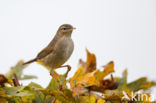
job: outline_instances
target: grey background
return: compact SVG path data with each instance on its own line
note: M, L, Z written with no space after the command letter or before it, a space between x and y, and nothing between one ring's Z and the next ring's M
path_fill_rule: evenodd
M85 48L87 48L97 56L98 68L112 60L115 62L115 67L116 73L113 75L121 76L122 72L125 68L128 68L129 75L128 77L128 81L131 81L143 76L148 76L150 80L156 80L156 67L155 63L156 59L156 1L154 0L0 0L0 73L6 73L12 65L13 66L18 60L22 59L26 61L35 57L39 51L43 49L51 40L55 34L57 29L61 24L68 23L72 25L77 28L73 33L72 37L74 41L75 45L75 49L73 54L69 61L65 64L69 64L72 66L72 70L69 75L71 77L77 69L77 65L79 58L83 58L85 61L86 57ZM33 62L24 72L26 74L36 75L40 78L29 81L22 81L23 84L27 84L32 81L34 81L40 84L45 87L48 83L50 79L50 75L49 75L47 70L43 67ZM60 70L56 70L60 73L64 73L66 69L62 67Z

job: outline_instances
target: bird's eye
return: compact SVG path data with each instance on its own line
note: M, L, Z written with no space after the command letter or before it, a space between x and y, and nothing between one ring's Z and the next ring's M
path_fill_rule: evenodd
M67 30L67 28L62 28L62 30Z

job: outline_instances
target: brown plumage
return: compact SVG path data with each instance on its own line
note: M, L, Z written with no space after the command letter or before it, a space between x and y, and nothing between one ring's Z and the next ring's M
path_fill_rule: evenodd
M48 67L52 70L60 67L68 60L72 53L74 48L74 45L72 40L71 37L72 31L76 28L73 28L73 26L69 24L64 24L60 26L55 36L51 42L50 42L48 46L43 49L36 57L36 58L33 59L29 61L24 63L24 65L27 64L38 61L43 63L44 65Z

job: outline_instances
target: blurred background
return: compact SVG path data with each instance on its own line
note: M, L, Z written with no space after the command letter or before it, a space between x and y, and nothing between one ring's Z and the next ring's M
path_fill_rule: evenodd
M69 74L69 78L73 75L77 68L78 61L81 57L84 61L86 59L86 55L85 48L88 48L90 52L96 53L97 58L98 68L101 68L101 66L106 64L112 60L115 62L115 71L114 75L121 76L123 70L126 68L128 69L128 80L129 82L143 76L148 76L149 80L156 80L156 23L156 1L154 0L88 0L22 0L1 0L0 3L0 73L6 73L10 68L10 67L15 65L17 61L22 60L27 61L35 57L39 51L43 49L53 38L59 26L65 23L71 24L77 28L73 33L72 37L74 41L75 45L75 49L71 57L66 64L70 64L73 68ZM47 86L51 78L48 72L45 68L40 65L34 63L28 66L24 71L24 74L37 75L39 79L35 79L27 81L22 81L21 80L22 84L27 84L33 81L38 83L45 87ZM62 68L56 71L59 73L64 73L66 70L66 68ZM156 89L151 90L156 97Z

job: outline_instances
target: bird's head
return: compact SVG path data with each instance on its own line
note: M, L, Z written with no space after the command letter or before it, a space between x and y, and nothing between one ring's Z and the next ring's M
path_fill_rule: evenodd
M57 32L57 33L62 35L63 37L63 35L67 36L71 36L73 30L77 28L74 28L72 25L68 24L64 24L60 26Z

